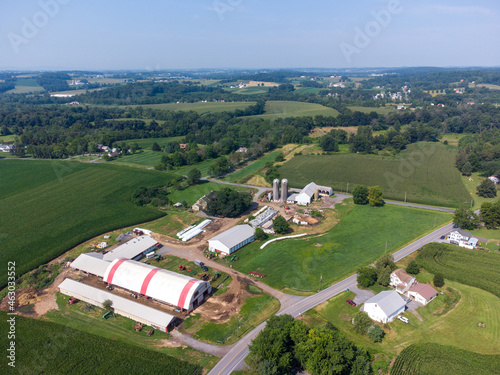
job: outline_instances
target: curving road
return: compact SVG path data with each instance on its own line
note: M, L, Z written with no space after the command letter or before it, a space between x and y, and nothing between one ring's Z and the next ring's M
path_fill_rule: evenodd
M304 298L292 305L279 311L278 315L285 314L289 314L296 317L348 289L356 287L357 283L355 274L345 279L314 295ZM207 375L220 375L231 374L232 371L242 368L244 359L248 355L249 351L248 345L266 325L265 321L237 342L233 347L217 364ZM453 229L453 224L448 224L428 234L406 246L393 254L395 261L398 261L417 250L424 245L438 240Z

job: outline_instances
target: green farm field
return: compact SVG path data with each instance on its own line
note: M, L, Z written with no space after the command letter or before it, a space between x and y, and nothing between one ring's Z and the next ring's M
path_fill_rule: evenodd
M39 92L44 91L43 87L39 86L35 78L27 77L26 78L22 78L17 80L15 84L15 88L12 90L8 91L8 93L20 94L31 93L35 93Z
M495 354L500 353L500 316L496 313L500 305L500 299L488 292L466 285L445 280L445 295L440 294L426 306L420 307L416 310L422 319L420 320L410 312L406 311L403 315L409 319L410 323L406 324L397 319L384 325L384 330L386 334L381 343L373 343L368 336L356 333L351 322L352 317L359 311L360 306L353 307L346 303L347 298L354 298L355 294L351 292L345 292L331 299L327 302L304 314L306 320L313 324L327 321L331 323L344 333L350 339L368 350L387 354L391 356L397 355L410 345L425 342L430 342L442 345L450 345L457 349L462 349L484 354ZM458 303L454 304L447 302L448 287L460 296ZM479 321L486 324L486 329L477 326Z
M484 355L452 347L429 343L413 344L405 349L396 360L391 371L391 375L468 375L472 374L491 375L497 374L500 367L500 355Z
M273 119L278 118L309 116L323 115L324 116L336 116L340 113L337 110L323 106L319 104L302 102L286 101L266 101L265 114L248 117L256 117Z
M309 155L297 156L282 166L279 170L282 176L288 179L291 187L301 188L312 181L322 185L332 186L334 190L345 192L349 183L349 193L358 185L365 185L370 186L379 185L382 189L384 198L404 201L406 192L408 202L450 207L455 207L465 203L470 204L471 198L462 182L460 173L455 166L456 150L439 143L420 142L411 145L397 156L388 156L349 154L321 155Z
M245 273L254 271L265 274L264 282L277 289L284 290L289 289L315 293L318 289L321 274L323 288L344 277L353 273L361 266L370 264L385 252L386 242L388 252L392 252L401 247L420 235L433 229L435 219L438 226L451 219L451 214L432 212L425 210L389 205L378 208L363 206L355 206L350 199L347 204L336 204L340 222L325 234L296 239L283 240L267 245L264 249L260 249L262 242L257 241L237 251L239 261L233 264L233 268Z
M417 263L431 273L441 273L445 278L480 288L500 297L500 254L462 248L455 245L434 243L424 246L417 257Z
M171 142L181 143L183 136L178 136L176 137L151 138L133 139L125 140L124 143L130 144L137 143L141 148L150 150L155 142L161 147L165 146ZM136 119L148 123L152 120L150 119ZM129 119L116 119L119 120L131 120Z
M244 167L230 174L223 177L222 180L229 182L241 182L258 171L265 166L266 163L270 161L273 162L276 157L281 151L274 151L264 156Z
M300 87L295 90L294 93L299 94L317 94L323 90L325 90L325 88L306 87Z
M189 205L193 205L198 199L212 191L216 191L225 188L229 188L233 190L249 192L250 191L256 191L250 187L234 186L213 182L205 181L201 181L201 183L197 185L192 186L186 189L178 191L173 191L168 197L174 202L182 202L184 199Z
M211 102L181 103L172 103L154 104L150 104L140 105L141 107L148 108L163 110L178 111L193 111L199 114L213 113L228 112L232 112L238 109L243 110L250 106L255 104L257 102L251 101L246 102ZM119 106L122 107L138 107L138 105L132 105L130 106Z
M137 166L151 168L155 166L160 163L162 156L166 154L161 152L157 152L150 150L145 149L141 152L130 155L123 156L114 160L109 162L111 164L117 164L131 166Z
M375 112L379 114L380 115L386 115L391 112L393 112L396 110L392 107L373 107L353 106L348 106L349 109L354 112L357 111L362 112L368 114L371 112Z
M82 242L108 231L152 220L164 215L161 211L146 207L140 207L131 203L130 196L135 189L141 186L154 185L166 182L172 178L170 174L110 165L57 161L0 160L0 173L2 177L0 184L1 197L0 205L6 211L0 218L0 237L2 241L2 251L0 255L0 262L15 261L17 274L21 274L49 261ZM6 274L0 276L0 287L6 284Z
M16 320L16 373L37 374L137 374L151 373L158 374L186 375L201 374L204 366L192 364L154 350L150 350L114 340L108 339L59 324L18 316ZM3 311L0 315L2 319L1 325L3 333L8 331L7 316ZM4 347L8 349L7 335L3 335L2 342ZM7 365L3 364L3 374L12 373L7 371ZM107 325L103 330L109 330L109 321ZM130 325L129 332L133 330Z

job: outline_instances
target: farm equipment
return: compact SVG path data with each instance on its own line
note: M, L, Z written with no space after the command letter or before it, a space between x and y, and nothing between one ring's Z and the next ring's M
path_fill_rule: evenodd
M220 276L220 273L219 272L215 272L215 273L212 278L212 282L213 281L217 280Z
M68 300L68 304L74 304L78 302L79 300L73 297L72 297Z
M230 260L232 262L237 261L240 259L235 255L233 255Z
M152 329L148 331L147 336L152 336L154 333L154 329Z
M217 257L217 256L216 252L206 252L205 255L207 258L211 259L215 257Z
M113 311L109 311L105 313L102 317L103 319L107 319L113 315Z
M181 265L179 266L179 270L183 271L186 270L186 267Z
M208 281L208 280L210 277L210 275L208 274L203 274L201 278L202 280L207 281Z
M162 255L158 254L155 258L156 262L158 262L164 259L164 257Z
M253 271L249 271L249 273L251 276L263 278L266 276L263 274L258 273Z
M198 273L196 271L192 270L189 272L193 275L196 275Z
M144 232L138 229L134 229L134 231L133 231L135 235L140 236L144 234Z
M139 332L142 331L143 327L144 326L140 323L138 323L135 325L134 326L135 331Z

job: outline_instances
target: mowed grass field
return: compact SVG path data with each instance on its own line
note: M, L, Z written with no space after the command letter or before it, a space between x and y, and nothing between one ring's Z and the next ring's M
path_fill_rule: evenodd
M146 149L141 152L131 155L126 155L109 162L111 164L116 164L132 166L139 166L144 167L151 168L155 166L160 163L162 156L166 154L162 152L157 152L150 150Z
M332 186L334 190L345 192L349 183L349 193L358 185L365 185L370 186L379 185L382 189L384 198L404 201L406 196L408 202L450 207L455 207L465 203L470 204L471 197L463 185L460 173L455 166L456 149L447 147L440 143L421 142L411 145L397 156L387 156L352 154L318 155L309 155L297 156L279 168L281 176L288 179L291 187L301 188L312 181L322 185Z
M173 191L169 196L172 202L182 202L184 199L189 205L193 205L198 199L212 191L216 191L221 190L224 188L228 188L232 190L248 192L256 190L249 187L235 186L213 182L205 181L201 181L201 183L197 185L192 186L186 189L182 190Z
M391 371L391 375L468 375L473 374L494 375L499 373L500 365L500 355L483 355L468 351L457 349L451 346L446 346L429 343L422 343L409 346L401 354L396 360Z
M328 321L345 333L347 337L368 350L385 353L392 356L400 353L405 348L415 343L430 342L485 354L500 354L500 316L497 312L500 307L500 299L488 292L466 285L446 280L444 290L450 287L460 295L460 299L456 305L448 307L448 312L442 313L445 306L446 295L439 295L427 305L416 309L422 320L408 311L403 314L409 319L408 325L397 319L384 325L385 336L381 343L373 343L368 336L356 333L351 322L352 318L360 309L360 305L353 307L346 303L346 298L354 298L355 294L351 292L341 294L305 314L307 319L315 323ZM485 328L477 326L479 322L487 324ZM427 275L432 280L432 275Z
M28 93L34 93L44 91L43 87L39 85L37 83L35 78L27 77L26 78L22 78L18 79L15 83L15 87L13 90L9 90L7 93L23 94Z
M19 275L49 261L82 242L105 232L155 219L164 215L159 210L137 206L131 203L130 198L133 191L141 186L155 185L167 182L172 176L165 173L109 165L59 161L0 160L0 190L1 194L0 205L5 212L0 218L0 235L2 246L0 254L0 263L5 264L9 261L16 261L16 271ZM0 275L0 286L6 285L7 273Z
M257 117L273 119L278 118L296 117L321 115L326 116L336 116L340 113L335 109L323 106L319 104L302 102L286 101L266 101L265 114L248 117Z
M291 289L299 291L318 292L320 278L322 274L322 289L336 281L353 273L360 267L368 264L384 254L387 240L387 252L392 252L433 228L435 219L438 226L452 218L450 214L390 205L377 208L366 206L355 206L350 199L347 204L337 204L340 222L325 234L297 239L290 239L274 242L261 249L262 242L257 241L237 251L239 261L233 263L233 268L245 273L255 271L267 275L262 281L277 289Z
M16 321L16 373L35 374L142 374L146 373L180 375L187 375L202 374L203 365L193 364L155 351L88 333L59 324L17 316ZM7 315L3 311L0 315L2 321L1 326L3 333L8 331ZM103 331L110 330L110 320L103 320L99 315ZM134 322L129 320L128 335L140 335L132 329ZM10 347L5 334L1 341L5 349ZM10 373L5 363L2 367L4 374ZM144 333L141 338L145 341L148 339ZM210 368L215 364L212 362L206 367ZM80 302L77 308L81 308L84 303ZM183 350L179 350L178 358ZM186 355L190 349L185 349Z

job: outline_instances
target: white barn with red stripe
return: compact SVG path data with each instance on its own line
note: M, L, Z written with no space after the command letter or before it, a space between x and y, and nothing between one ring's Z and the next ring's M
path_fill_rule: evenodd
M191 311L197 307L211 294L212 290L211 285L207 282L184 275L128 259L115 259L109 266L104 274L103 281L109 284L140 294L144 295L158 301L186 310Z

